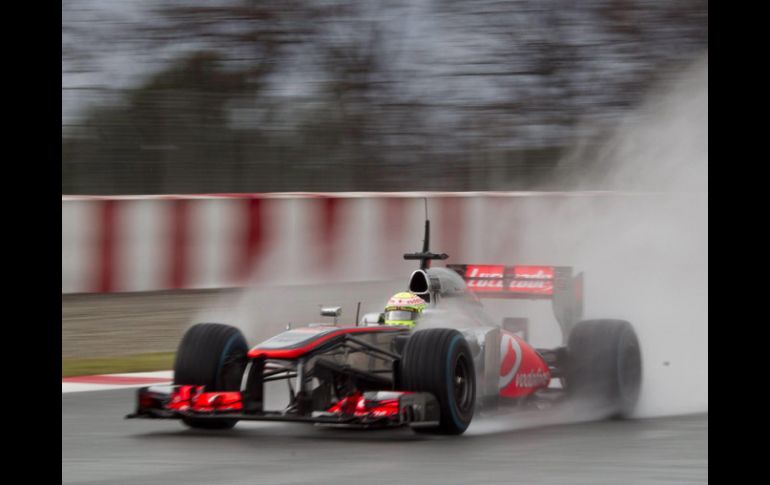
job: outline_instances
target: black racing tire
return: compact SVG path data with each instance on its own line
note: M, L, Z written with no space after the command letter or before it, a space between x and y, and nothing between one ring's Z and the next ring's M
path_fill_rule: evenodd
M434 395L438 401L440 409L440 421L438 426L412 428L419 433L444 434L458 435L463 433L469 425L474 413L476 390L476 380L473 358L468 342L460 332L454 329L434 328L414 332L405 345L400 364L401 382L405 391L428 392Z
M174 385L204 385L207 391L238 391L241 387L241 382L247 361L248 344L240 330L232 326L214 323L199 323L188 329L178 347L174 365ZM237 423L237 419L205 419L183 418L183 422L189 427L203 429L230 429Z
M613 418L626 418L632 415L640 394L642 375L642 361L639 341L633 328L629 322L620 320L587 320L579 323L573 328L568 338L565 377L567 392L575 402L587 404Z

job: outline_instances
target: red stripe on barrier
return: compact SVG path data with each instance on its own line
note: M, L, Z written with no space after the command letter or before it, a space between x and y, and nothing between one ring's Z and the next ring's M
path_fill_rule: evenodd
M113 385L137 385L145 384L168 383L173 379L167 378L139 377L108 375L94 375L92 376L81 376L62 378L62 383L102 384Z
M327 197L321 199L321 226L320 230L321 238L321 257L320 264L323 270L329 270L333 268L335 259L336 249L335 239L337 235L337 227L339 223L339 215L340 199L335 197Z
M99 230L97 243L98 259L96 267L95 284L95 291L105 293L110 292L115 290L116 271L116 252L117 239L115 234L116 228L117 207L118 202L114 200L105 200L101 202L99 209L99 219L98 226Z
M180 289L185 288L185 284L188 276L187 266L188 242L188 200L180 199L171 202L170 212L172 230L169 245L170 256L169 258L170 264L168 276L168 287L172 289Z
M245 227L243 238L239 246L242 250L240 257L236 259L234 271L234 278L239 284L245 282L256 269L259 262L259 257L264 244L264 227L263 202L262 198L257 196L243 200Z

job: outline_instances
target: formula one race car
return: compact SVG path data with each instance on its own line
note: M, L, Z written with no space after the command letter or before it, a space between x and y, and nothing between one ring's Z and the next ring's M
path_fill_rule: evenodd
M181 419L189 428L230 429L240 420L287 421L362 427L409 426L422 433L461 434L468 428L476 410L497 407L507 403L524 404L544 399L578 399L604 410L606 416L628 416L638 399L641 380L641 355L638 340L630 323L619 320L580 320L582 312L582 274L574 277L570 267L485 265L453 265L430 268L430 261L447 259L447 255L429 252L429 220L426 224L423 251L404 255L405 259L420 260L420 267L409 278L408 290L429 302L424 317L435 324L413 328L381 324L369 315L355 325L315 324L288 330L249 349L242 333L235 327L213 323L194 324L184 335L176 356L173 385L144 387L138 391L136 411L127 418ZM550 299L566 345L550 349L536 349L526 342L526 320L506 318L501 327L483 311L480 298ZM283 410L265 410L265 384L279 379L288 382L289 403ZM323 313L328 316L340 315L336 308ZM442 318L454 323L442 327ZM560 388L549 385L558 380Z

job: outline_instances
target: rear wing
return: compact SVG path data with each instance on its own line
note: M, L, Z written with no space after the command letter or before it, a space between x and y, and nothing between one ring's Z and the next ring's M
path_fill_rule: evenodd
M573 268L565 266L485 265L469 264L450 264L448 268L455 271L465 280L468 291L480 298L497 298L510 299L549 300L553 301L554 316L562 327L565 339L572 327L582 318L583 308L583 272L573 276Z

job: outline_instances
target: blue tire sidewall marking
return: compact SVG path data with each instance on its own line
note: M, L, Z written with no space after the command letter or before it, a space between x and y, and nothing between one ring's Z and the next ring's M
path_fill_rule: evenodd
M452 364L452 359L456 345L463 337L460 335L456 335L451 341L449 347L446 370L447 372L447 389L451 392L449 406L451 416L455 424L459 428L464 427L464 423L460 419L456 409L456 401L454 397L455 391L453 380L453 375L454 367Z
M241 336L237 333L230 337L226 343L220 357L215 381L218 388L221 383L219 382L221 373L225 358L227 355L234 342Z

